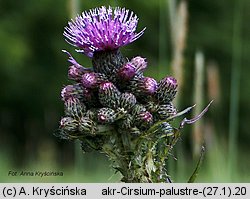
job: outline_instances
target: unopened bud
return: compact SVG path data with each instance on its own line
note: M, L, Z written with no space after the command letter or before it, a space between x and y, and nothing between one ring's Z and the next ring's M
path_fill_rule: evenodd
M126 110L130 110L135 105L137 101L135 96L131 93L125 92L127 93L123 93L121 94L119 106L125 109Z
M78 118L82 117L85 111L86 111L86 107L83 103L82 104L78 98L70 98L65 101L65 113L66 115L74 118Z
M128 62L122 66L118 71L117 74L120 79L123 80L127 81L134 77L134 76L136 72L134 65L129 62Z
M97 126L95 122L89 118L87 117L82 117L79 121L79 131L83 133L85 135L95 135L95 134L97 131Z
M117 106L119 103L120 96L121 94L120 92L113 83L109 82L104 82L106 83L102 83L99 88L99 100L102 105L111 108L117 108Z
M136 126L140 129L144 129L145 127L149 127L153 122L153 117L151 113L147 111L143 112L142 112L137 115L136 120Z
M177 90L176 90L178 85L177 82L177 80L173 77L169 76L171 77L166 77L159 82L157 92L156 90L155 97L160 103L165 104L172 101L175 97Z
M61 97L63 101L67 101L70 98L75 98L82 99L83 97L83 89L80 84L75 84L73 85L68 85L63 88L61 92Z
M147 68L147 64L146 59L139 56L135 57L129 62L134 65L136 73L137 74L142 74L145 69Z
M109 123L113 123L116 119L117 116L114 110L110 108L102 108L98 110L97 117L99 122L101 123L105 123L105 124Z
M79 82L81 79L83 74L84 75L87 71L85 70L87 69L79 65L72 65L69 67L68 74L68 78Z
M100 73L96 73L92 72L93 73L85 73L82 77L81 81L82 85L86 88L95 88L99 86L99 84L105 81L107 81L107 80L106 76Z

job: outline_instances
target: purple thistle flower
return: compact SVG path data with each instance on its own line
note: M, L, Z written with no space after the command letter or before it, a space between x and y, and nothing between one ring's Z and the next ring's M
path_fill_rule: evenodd
M126 93L122 93L120 99L119 106L127 110L129 110L134 107L137 102L136 98L132 93L124 92Z
M97 84L97 78L95 73L87 73L83 75L81 81L84 87L88 88L92 88L96 86Z
M100 103L104 106L111 108L116 108L119 103L121 93L120 92L114 84L110 82L105 82L101 84L100 84L99 88L99 92L98 94Z
M153 117L151 113L147 111L145 112L140 114L141 119L145 122L147 123L151 123L153 121Z
M61 92L61 97L63 101L67 101L68 99L73 97L74 98L82 99L83 97L83 92L82 88L79 84L75 84L73 85L68 85L63 88Z
M87 72L86 69L81 66L75 65L71 65L70 67L69 65L68 74L68 78L73 80L79 82L84 74Z
M138 17L132 12L124 8L117 7L115 8L107 7L102 6L102 7L89 10L88 12L84 12L80 15L77 16L75 20L71 20L65 28L64 35L68 43L81 49L79 51L90 57L92 57L95 51L101 51L117 49L130 43L134 41L140 37L144 32L145 28L141 31L139 33L135 33L138 21Z
M143 129L148 126L152 124L153 120L153 117L151 113L147 111L143 112L139 113L139 114L136 119L136 123L138 128L141 129Z
M116 118L116 114L114 110L110 108L102 108L98 110L98 112L97 117L99 122L102 123L112 123L114 122Z
M78 121L70 117L65 117L61 119L60 124L60 128L66 131L73 132L73 131L77 131L78 125Z

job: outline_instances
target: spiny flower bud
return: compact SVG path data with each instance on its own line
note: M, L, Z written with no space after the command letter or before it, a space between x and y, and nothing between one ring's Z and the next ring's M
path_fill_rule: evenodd
M82 117L79 121L79 131L86 135L95 135L95 134L97 131L97 124L92 120L87 117Z
M168 76L170 77L166 77L159 82L157 91L156 92L155 97L161 104L165 104L172 101L175 97L177 90L176 91L177 85L177 81L174 77Z
M119 49L115 49L115 50L102 51L98 51L94 53L94 55L92 59L92 61L94 72L101 73L107 76L110 82L115 82L117 81L117 73L118 69L122 67L126 62L126 60L121 53Z
M120 95L121 95L120 91L116 88L114 84L110 82L104 82L106 83L102 83L99 88L99 100L102 105L111 108L116 108L119 103Z
M143 112L142 112L137 115L136 120L136 124L139 129L147 127L153 123L153 117L151 113L147 111Z
M78 130L78 121L76 119L69 117L65 117L61 119L60 124L60 129L64 130L62 131L70 132L74 132Z
M99 86L99 84L105 81L107 81L107 79L105 75L100 73L96 73L92 72L93 73L85 73L82 77L81 82L84 87L89 88L95 88Z
M145 121L147 123L152 123L153 119L153 117L151 113L147 111L145 112L139 114L139 115L143 121Z
M170 117L175 115L177 112L177 111L173 104L171 103L167 103L169 104L159 105L159 107L157 112L157 116L161 119L166 119Z
M131 80L129 79L133 78L136 73L136 71L134 65L129 62L128 62L122 66L118 71L117 74L119 79L126 81Z
M102 108L98 110L97 117L98 121L101 123L109 124L114 122L115 121L117 116L114 110L110 108Z
M119 106L125 109L126 110L130 110L135 105L137 101L135 96L131 93L126 92L121 94Z
M145 77L139 75L135 75L129 82L129 86L128 84L127 89L135 95L136 95L136 97L141 94L140 91L139 85L143 82L143 78Z
M134 117L130 114L126 114L126 116L120 120L118 122L118 126L123 129L129 129L133 126L135 118L134 120Z
M161 123L161 124L157 130L156 133L165 134L168 136L174 135L173 134L174 132L172 127L168 122L165 122Z
M80 84L75 84L73 85L68 85L63 88L61 92L61 97L63 101L69 100L68 99L73 97L74 98L82 99L83 97L83 90Z
M78 98L69 98L69 99L65 101L65 115L75 118L79 118L83 116L83 115L86 110L86 106L83 103L82 104Z
M150 95L154 94L157 88L157 84L156 80L152 79L154 78L149 77L145 77L141 79L143 80L139 82L139 88L140 92L144 94L148 94Z
M146 59L139 56L135 57L129 62L133 65L134 65L136 73L138 74L142 74L147 67L147 64Z
M73 80L76 81L80 81L82 77L82 75L86 73L86 69L81 66L77 65L72 65L69 67L68 74L68 78Z

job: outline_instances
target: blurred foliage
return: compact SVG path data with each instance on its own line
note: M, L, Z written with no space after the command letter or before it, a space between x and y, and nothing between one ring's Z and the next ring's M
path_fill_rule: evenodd
M75 156L73 143L61 141L53 136L58 127L58 122L63 111L63 105L60 99L60 93L62 86L68 84L67 75L67 56L60 51L66 49L74 54L77 60L87 66L92 63L89 59L74 52L74 48L66 43L62 35L63 29L70 17L70 0L47 0L39 1L25 0L21 1L11 0L0 0L0 39L1 43L0 52L0 82L1 86L0 99L0 131L1 135L0 144L0 168L2 172L0 180L12 181L7 176L8 170L15 168L19 169L42 168L62 170L69 171L72 175L74 166L84 164L83 168L76 168L84 173L88 171L95 173L96 177L91 177L90 173L86 174L90 181L98 180L97 174L105 183L108 178L104 173L100 166L107 159L98 155L82 155L81 163ZM231 0L210 1L202 0L188 0L189 8L187 46L185 52L184 75L184 86L179 110L193 103L192 99L194 79L194 56L197 49L201 49L205 55L206 63L213 62L218 66L220 84L218 88L221 96L220 100L215 99L215 104L203 119L212 124L210 136L207 140L208 145L204 168L201 168L201 181L227 181L232 179L223 178L227 175L221 177L219 171L225 170L227 155L228 139L230 91L232 56L233 21L235 1ZM139 55L147 58L149 64L148 75L159 79L159 73L167 75L170 70L171 56L171 43L167 0L130 1L112 0L92 0L86 1L80 0L80 11L103 5L124 6L134 11L140 18L138 30L147 27L144 36L132 44L122 49L124 54L128 57ZM239 164L235 171L235 175L239 175L236 181L249 181L250 177L249 170L250 163L248 155L250 135L248 129L250 106L249 100L250 96L249 64L250 44L250 27L248 23L250 19L250 1L240 0L244 3L242 17L242 25L241 36L242 44L241 55L242 71L240 79L239 114L238 159ZM181 145L186 149L182 157L178 157L183 164L194 166L191 151L190 128L184 135ZM183 166L183 175L176 180L186 181L193 169ZM204 101L208 101L209 96L205 95ZM204 87L207 94L207 82ZM91 163L96 166L85 166ZM108 172L107 164L103 164ZM89 181L82 177L83 182ZM159 12L161 7L165 12ZM76 145L78 151L81 145ZM160 40L159 35L165 39ZM158 19L161 13L161 20Z

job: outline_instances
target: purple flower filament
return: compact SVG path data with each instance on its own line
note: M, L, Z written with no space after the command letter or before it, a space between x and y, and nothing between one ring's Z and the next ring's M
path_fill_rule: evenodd
M107 8L103 6L100 8L91 9L89 12L83 12L82 15L78 15L75 20L71 20L65 28L64 35L68 43L79 48L78 52L82 52L91 58L93 56L94 52L99 51L110 50L117 49L130 43L134 41L140 37L144 32L145 28L141 31L139 33L135 33L138 21L138 17L132 12L130 12L124 8L120 8L118 7L113 10L111 7Z

